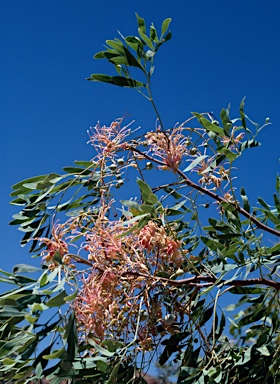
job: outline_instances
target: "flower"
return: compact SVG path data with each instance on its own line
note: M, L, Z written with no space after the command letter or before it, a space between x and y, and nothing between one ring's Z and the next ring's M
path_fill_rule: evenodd
M99 122L95 127L91 128L88 132L90 139L89 141L93 146L97 154L96 157L98 161L103 161L101 160L108 157L112 158L117 150L121 148L125 149L126 145L125 141L126 137L131 134L131 129L128 127L134 122L132 122L126 126L122 127L121 126L123 119L117 119L111 123L110 126L101 126Z
M175 172L179 167L181 163L183 156L188 153L186 142L187 140L182 132L183 128L182 126L176 127L171 131L171 134L168 134L159 130L155 132L149 132L145 135L147 142L150 147L149 151L151 151L154 155L160 159L171 169Z

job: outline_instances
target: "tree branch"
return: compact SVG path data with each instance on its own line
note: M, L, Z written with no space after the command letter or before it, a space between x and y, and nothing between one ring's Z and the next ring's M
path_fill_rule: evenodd
M210 276L205 276L201 275L179 280L171 280L167 278L155 276L138 272L128 271L121 273L121 276L133 276L142 277L153 280L162 282L168 285L176 286L180 287L186 285L192 286L196 286L200 288L207 286L214 285L216 282L218 280ZM223 280L219 280L217 286L225 285L223 286L242 287L256 285L263 285L271 287L277 290L280 290L280 283L275 282L271 280L263 278L253 278L245 280L235 280L231 281ZM199 284L204 281L207 284Z
M180 169L177 169L177 174L181 176L181 177L187 185L203 194L207 195L213 199L220 203L225 203L229 204L235 208L237 212L238 212L245 217L255 224L259 228L280 238L280 231L270 227L259 221L256 217L252 215L240 206L233 203L213 192L190 180ZM145 157L146 159L157 163L162 166L166 166L165 163L157 159L155 159L151 156L146 154L134 147L130 147L129 149L140 154L140 155Z

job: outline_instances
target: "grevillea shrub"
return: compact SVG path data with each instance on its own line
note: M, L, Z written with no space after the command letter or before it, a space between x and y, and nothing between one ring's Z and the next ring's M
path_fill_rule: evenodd
M234 162L247 150L258 151L257 135L269 122L268 118L261 127L246 116L242 99L238 118L231 118L229 107L221 111L219 120L210 113L193 113L185 121L170 128L165 127L151 94L151 82L155 57L160 46L170 39L169 18L163 22L160 37L153 24L147 36L145 21L137 15L138 35L107 41L105 50L96 54L95 59L107 59L116 69L117 75L94 74L87 80L110 83L118 86L134 88L151 102L155 111L156 129L139 133L136 123L118 119L106 125L99 123L89 130L89 143L93 148L92 160L76 161L74 166L64 168L64 173L37 176L13 185L13 204L21 209L12 222L24 232L22 243L30 246L30 251L41 258L41 268L23 264L16 265L12 273L1 271L1 282L13 284L14 288L0 296L1 343L0 348L0 371L3 382L25 383L46 378L55 384L63 381L95 383L146 383L144 375L153 363L176 368L178 383L280 383L279 318L280 180L277 175L272 207L260 197L255 205L250 202L243 187L238 187L238 170ZM133 79L130 73L132 66L134 72L138 70L142 80Z

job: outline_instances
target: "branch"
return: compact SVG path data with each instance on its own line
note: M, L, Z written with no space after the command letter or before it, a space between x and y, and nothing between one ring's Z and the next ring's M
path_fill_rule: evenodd
M194 189L199 191L203 194L207 195L220 203L225 203L229 204L235 208L237 212L244 216L256 225L258 228L270 233L280 238L280 231L277 230L266 225L260 221L254 216L238 205L233 203L213 192L190 180L179 168L176 172L181 176L181 177L187 185ZM148 160L155 162L163 167L167 164L146 154L134 147L128 148L133 151L138 153L143 156Z
M219 202L222 203L222 202L227 203L233 206L236 210L238 212L254 223L259 228L276 236L280 237L280 231L277 231L277 230L270 227L259 221L256 217L252 215L240 206L233 203L213 192L208 190L197 184L191 181L182 171L178 169L177 172L184 180L186 184L195 189L209 196Z
M130 271L121 273L121 276L130 276L145 277L145 278L163 282L168 285L177 286L183 286L185 285L196 286L200 288L207 286L214 285L217 280L210 276L206 276L200 275L185 279L177 280L171 280L167 278L155 276L150 275L142 273ZM263 278L251 278L253 279L229 281L225 280L219 280L218 286L225 285L223 286L242 287L256 285L263 285L271 287L277 290L280 290L280 283L275 282L271 280ZM204 282L207 284L200 284L200 282Z

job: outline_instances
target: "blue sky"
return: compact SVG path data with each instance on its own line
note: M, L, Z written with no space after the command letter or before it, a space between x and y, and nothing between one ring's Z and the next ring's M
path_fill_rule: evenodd
M85 80L91 73L115 73L102 61L93 60L93 55L102 49L105 39L114 39L119 29L125 36L136 33L135 11L159 29L164 18L172 17L171 30L174 37L159 51L153 82L154 97L165 124L171 126L188 118L191 111L212 111L218 116L221 109L231 103L233 115L237 114L240 101L246 95L246 112L253 120L262 124L267 116L273 124L263 131L259 138L263 146L249 150L239 164L238 185L245 187L253 206L258 195L272 203L276 175L279 169L279 148L280 130L278 116L280 105L280 26L279 22L280 6L279 1L241 0L218 1L195 0L153 1L124 0L117 2L109 0L43 0L0 0L0 28L1 40L0 82L2 178L0 231L2 247L1 268L10 270L15 263L30 263L27 248L20 248L21 233L7 225L15 211L9 204L10 187L18 181L35 175L53 172L60 172L63 166L72 165L74 160L87 160L93 156L92 148L87 144L87 129L98 121L106 123L125 114L144 130L153 129L155 124L155 116L150 105L135 91L98 83L92 83Z

